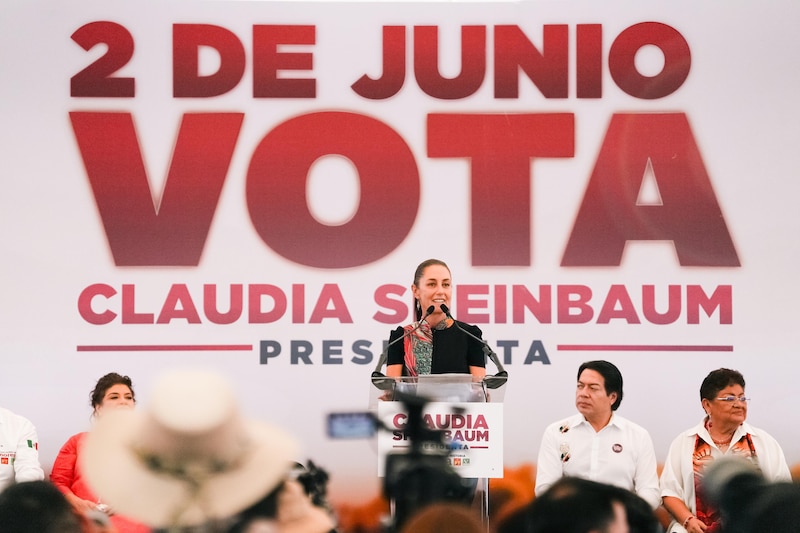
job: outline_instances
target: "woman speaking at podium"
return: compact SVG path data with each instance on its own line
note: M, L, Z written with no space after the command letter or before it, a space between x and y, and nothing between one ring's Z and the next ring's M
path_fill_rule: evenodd
M390 334L386 373L388 377L417 376L421 375L455 373L471 374L474 382L485 378L485 355L481 341L481 330L476 326L456 321L450 316L449 309L452 292L451 270L442 260L428 258L417 267L411 287L413 295L416 322L396 329ZM474 334L475 339L464 331Z
M391 331L388 345L386 374L388 378L414 377L435 374L463 374L466 380L471 373L473 383L482 381L486 375L484 344L478 327L454 320L449 311L452 292L451 270L442 260L428 259L417 267L411 289L414 299L415 322ZM425 462L414 463L419 457L410 459L416 468L397 469L407 473L396 481L387 492L395 502L395 521L400 525L417 510L418 502L453 501L471 505L475 497L478 479L473 477L462 477L450 467L446 456L439 456L442 462L439 468L424 469ZM415 424L410 413L408 425L417 436L411 438L412 446L425 435L428 440L442 444L440 432L422 432L421 405L418 404ZM438 493L429 493L430 487L438 487ZM421 494L415 494L414 487L420 487ZM387 480L399 476L387 474ZM405 500L406 495L411 495L410 501ZM434 385L438 390L442 383ZM488 510L488 499L484 507ZM450 480L443 485L443 479Z

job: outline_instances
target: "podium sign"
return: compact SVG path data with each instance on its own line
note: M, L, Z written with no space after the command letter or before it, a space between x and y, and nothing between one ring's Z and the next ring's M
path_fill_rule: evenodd
M503 476L503 403L456 402L430 402L424 405L422 413L424 421L428 429L443 432L441 442L423 442L421 446L423 453L428 451L432 454L439 454L449 450L448 463L461 477L474 478L499 478ZM379 432L378 437L378 476L385 476L386 455L407 452L411 446L410 441L405 438L404 431L407 419L407 414L404 404L398 401L383 401L378 404L378 416L388 430Z

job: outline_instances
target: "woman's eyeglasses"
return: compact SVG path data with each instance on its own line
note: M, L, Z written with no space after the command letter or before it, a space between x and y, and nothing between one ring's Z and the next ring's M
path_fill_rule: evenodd
M733 403L737 401L742 403L746 403L751 399L744 396L739 396L729 395L725 396L716 398L717 400L722 401L728 403Z

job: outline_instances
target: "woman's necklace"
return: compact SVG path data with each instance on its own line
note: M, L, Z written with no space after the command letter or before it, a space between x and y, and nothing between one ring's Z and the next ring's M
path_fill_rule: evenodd
M732 434L731 437L726 441L718 441L712 438L712 440L718 447L722 447L726 446L730 444L732 440Z
M727 440L717 440L712 436L711 436L712 440L717 446L721 448L730 445L731 442L735 431L732 433L727 437ZM709 431L709 435L712 435L710 433Z
M710 429L712 425L709 419L706 423L706 428L709 432L709 437L710 435L712 440L719 448L728 446L731 442L735 431L725 440L719 441L715 439L711 435Z

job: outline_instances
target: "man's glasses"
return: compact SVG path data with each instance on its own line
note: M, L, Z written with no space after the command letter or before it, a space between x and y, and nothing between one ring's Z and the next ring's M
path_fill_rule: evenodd
M737 401L742 403L746 403L751 399L744 396L739 396L729 395L725 396L716 398L717 400L722 401L728 403L733 403Z

